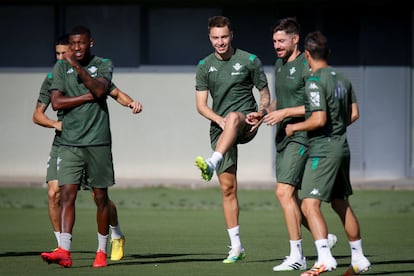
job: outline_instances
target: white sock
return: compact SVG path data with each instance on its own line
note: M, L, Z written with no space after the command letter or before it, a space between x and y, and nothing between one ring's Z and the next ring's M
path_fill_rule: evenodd
M60 232L58 232L54 231L54 234L57 241L57 246L60 247L60 239L59 238Z
M106 249L109 235L101 235L98 231L97 236L98 234L98 248L97 253L100 250L104 252L105 254L107 250Z
M223 155L220 153L216 151L214 152L213 152L212 156L207 160L209 163L213 168L214 169L216 168L219 162L223 159Z
M328 240L326 239L315 240L315 245L317 250L318 258L318 264L321 260L323 263L323 260L334 258L333 257L330 250L330 249L328 245Z
M119 224L115 226L110 225L111 233L111 238L114 239L120 239L122 235L122 232L120 228L120 225Z
M351 250L351 260L357 259L363 256L364 256L363 250L362 247L362 240L358 240L356 241L349 241L349 243Z
M239 226L237 226L230 229L227 229L229 237L230 237L231 245L232 248L236 248L241 247L240 232Z
M72 234L68 233L60 233L59 237L60 243L60 247L63 249L70 251L71 249Z
M290 257L291 257L296 260L298 260L296 259L302 260L303 256L302 245L302 241L301 239L299 240L290 240Z

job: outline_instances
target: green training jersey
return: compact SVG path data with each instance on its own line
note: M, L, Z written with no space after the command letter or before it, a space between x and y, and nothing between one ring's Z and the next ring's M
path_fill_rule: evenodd
M51 102L50 86L51 86L53 79L53 73L49 72L42 83L37 102L46 105L46 109L45 110L47 109ZM55 136L53 141L53 145L59 145L60 143L61 136L61 132L56 130L55 132ZM58 110L57 115L57 120L60 121L62 120L63 112Z
M267 79L260 59L255 55L236 48L234 53L229 60L219 60L213 53L201 60L197 66L196 79L196 91L209 91L212 98L212 108L214 112L223 117L230 112L235 111L241 112L246 114L250 112L257 111L257 104L252 91L254 86L260 90L264 88L268 85Z
M344 75L338 72L333 68L329 66L318 70L308 77L306 83L305 92L306 96L305 100L306 118L310 117L311 113L315 111L325 111L327 114L327 121L324 127L308 132L309 143L311 143L319 139L329 137L346 135L346 129L351 116L352 108L352 103L357 103L355 92L351 83Z
M93 102L88 102L68 110L64 110L62 124L62 138L61 145L84 147L82 146L99 146L111 144L110 122L106 96ZM79 96L90 92L82 82L77 73L70 65L67 61L63 61L56 62L53 72L53 81L51 86L51 90L56 89L62 91L65 96L72 97ZM94 56L84 68L93 78L104 78L111 82L113 69L112 60Z
M305 83L306 79L310 74L310 68L302 52L295 60L286 63L281 59L277 59L275 65L275 85L276 109L280 109L292 107L302 106L304 105L305 89ZM291 137L287 137L285 130L286 125L302 121L304 121L304 117L287 117L277 125L276 140L276 147L278 151L283 150L289 142L294 141L303 144L307 144L306 132L297 132Z

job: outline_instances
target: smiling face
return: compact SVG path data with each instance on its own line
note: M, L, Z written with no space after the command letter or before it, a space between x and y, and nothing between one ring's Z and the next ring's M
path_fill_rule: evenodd
M233 50L231 44L231 40L232 42L233 35L228 26L223 26L225 27L214 27L210 28L209 37L211 43L213 48L215 49L216 56L220 59L226 59L232 55L233 54Z
M297 48L297 45L299 40L299 36L296 34L288 34L284 31L276 31L273 35L273 45L278 57L286 61L288 61Z
M81 61L85 59L90 57L90 48L93 44L93 40L90 38L88 34L73 34L75 35L70 35L70 40L69 38L70 45L70 49L74 54L76 58L76 60Z

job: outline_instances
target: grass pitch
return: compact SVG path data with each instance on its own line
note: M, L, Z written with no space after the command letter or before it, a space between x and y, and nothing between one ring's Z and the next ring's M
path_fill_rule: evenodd
M241 276L282 275L299 275L299 271L291 272L273 272L271 267L280 263L289 252L289 243L282 213L272 190L239 190L241 237L247 253L246 259L236 264L221 264L222 259L226 257L229 244L221 207L220 192L218 188L200 189L180 189L156 187L157 188L142 188L110 189L110 197L116 203L121 227L126 237L125 257L121 261L115 262L108 260L109 266L101 269L92 268L92 264L97 246L95 208L89 192L82 191L78 193L76 219L73 236L72 248L73 268L62 268L55 264L48 265L41 260L39 253L53 249L56 245L47 214L47 192L45 188L0 188L0 218L3 223L0 228L0 275L132 275L205 276L236 275ZM414 191L372 190L356 190L350 201L359 219L362 231L364 251L372 263L372 268L363 275L414 275L414 236L411 231L414 227ZM350 263L350 249L338 217L332 212L327 204L323 204L330 232L338 235L338 244L332 251L338 262L337 270L323 275L341 275ZM304 229L303 242L304 252L307 258L308 267L312 266L315 260L315 251L312 238L308 232Z

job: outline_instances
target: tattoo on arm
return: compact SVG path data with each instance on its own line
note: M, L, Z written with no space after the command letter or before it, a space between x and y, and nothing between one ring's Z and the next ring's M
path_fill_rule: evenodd
M267 110L269 109L270 101L270 94L268 89L267 87L259 91L260 95L259 110L259 111L263 110Z

